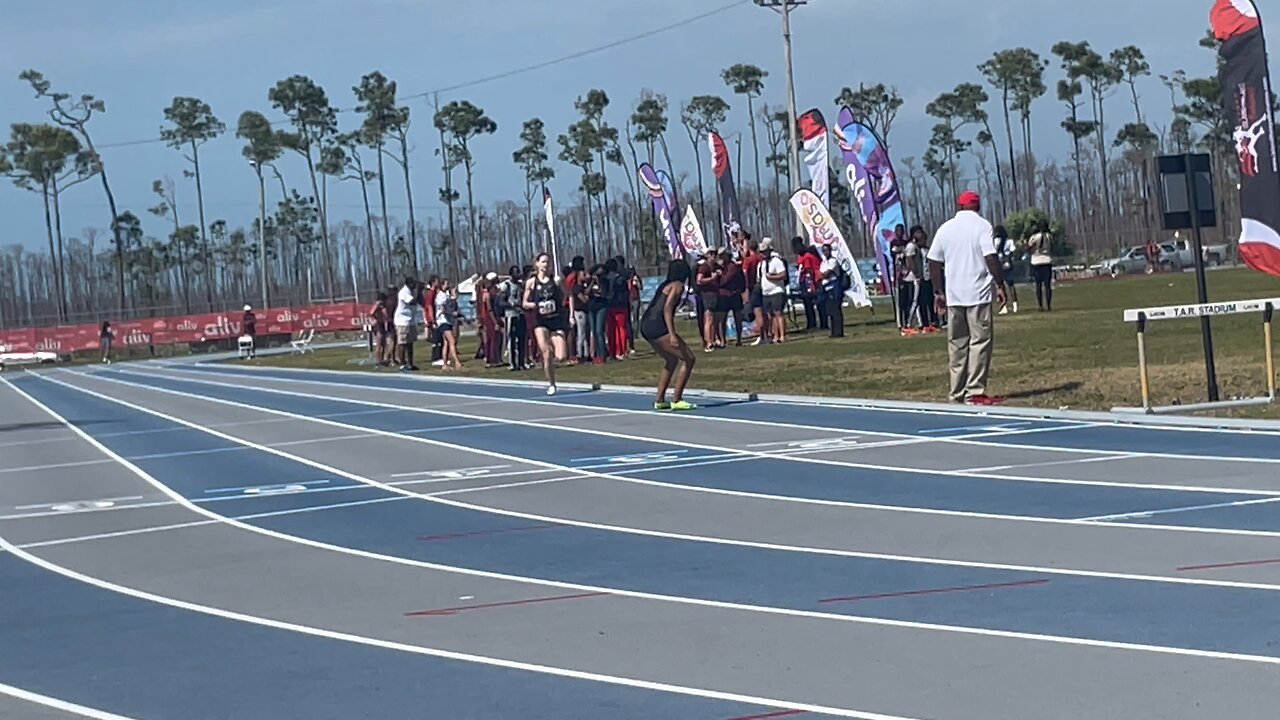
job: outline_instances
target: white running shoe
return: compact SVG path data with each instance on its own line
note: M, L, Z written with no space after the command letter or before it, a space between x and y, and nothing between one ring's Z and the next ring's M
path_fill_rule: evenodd
M547 387L546 391L546 395L553 396L557 394L557 389L556 385L552 384Z

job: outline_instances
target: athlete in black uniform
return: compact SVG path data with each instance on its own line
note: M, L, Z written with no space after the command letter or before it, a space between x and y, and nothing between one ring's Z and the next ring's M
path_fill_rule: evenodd
M567 337L574 313L573 297L569 296L567 306L565 301L567 296L559 281L552 274L551 259L548 253L540 253L535 260L535 270L531 277L526 281L522 305L525 310L533 312L536 318L534 332L541 354L548 383L547 395L556 394L555 371L557 362L566 362L568 355L568 344Z
M641 334L665 363L658 380L655 410L694 410L696 406L683 400L683 392L691 375L696 359L691 349L675 330L675 315L685 296L691 275L690 268L684 260L672 260L667 276L641 317ZM667 389L675 375L675 385L672 403L666 401Z

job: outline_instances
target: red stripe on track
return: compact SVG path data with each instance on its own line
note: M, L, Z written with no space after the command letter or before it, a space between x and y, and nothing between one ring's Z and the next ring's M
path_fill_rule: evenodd
M511 607L558 601L604 596L610 593L598 592L534 598L512 601L434 609L405 613L405 617L444 616L454 615L464 611Z
M786 711L774 712L770 713L742 716L726 719L729 720L766 720L776 718L791 717L808 713L806 711L794 710L788 710Z
M1223 569L1266 565L1273 564L1280 564L1280 558L1272 559L1213 564L1186 566L1175 568L1180 572L1185 572L1202 570Z
M844 597L832 598L821 600L820 603L828 603L851 602L867 600L927 595L993 589L999 589L1031 586L1049 583L1049 578L1033 580L940 588Z
M428 542L477 537L541 530L563 527L563 525L553 524L542 524L499 529L448 534L422 535L417 538L419 541Z

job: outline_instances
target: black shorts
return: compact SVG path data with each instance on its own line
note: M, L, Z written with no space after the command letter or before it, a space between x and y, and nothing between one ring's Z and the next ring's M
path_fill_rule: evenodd
M763 296L761 288L758 286L750 291L747 310L750 312L754 312L757 308L763 308Z
M569 325L566 317L564 313L559 313L552 315L538 315L535 327L548 329L552 333L567 333L569 329Z
M763 300L762 307L766 315L775 315L781 313L785 307L786 297L786 292L763 296Z
M642 322L640 327L641 335L645 340L651 343L655 343L669 334L667 325L664 319L658 318L659 319L645 320Z
M703 292L701 296L704 311L714 313L723 311L720 308L720 298L718 293L714 292Z
M718 312L725 313L733 312L740 315L743 311L744 304L741 293L735 293L730 295L721 295L718 304Z

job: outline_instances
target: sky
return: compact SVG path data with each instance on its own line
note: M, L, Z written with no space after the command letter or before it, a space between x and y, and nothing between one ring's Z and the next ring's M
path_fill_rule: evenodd
M762 102L781 105L786 91L779 15L746 1L703 20L680 22L729 4L730 0L642 3L635 0L482 0L220 0L216 3L190 0L65 0L55 5L13 2L5 10L6 35L0 54L0 123L42 122L47 105L16 77L21 69L38 68L63 92L93 94L106 101L107 111L90 124L96 145L158 138L164 110L175 96L201 97L232 131L201 148L207 220L225 219L232 228L255 223L258 186L233 133L240 112L252 109L280 119L267 100L267 90L281 79L301 72L323 85L336 108L352 108L351 87L375 68L398 82L401 95L438 90L601 46L679 22L675 29L579 59L442 94L441 103L464 98L483 108L498 123L498 133L474 141L476 203L523 199L523 176L511 159L522 121L538 115L546 122L554 160L556 136L577 118L572 101L591 88L603 88L613 101L605 119L621 128L644 87L668 96L673 110L668 139L677 173L692 172L692 150L678 119L679 102L697 94L720 94L733 105L724 136L746 131L746 101L724 85L719 70L741 61L769 71ZM798 109L817 106L834 119L833 99L844 86L881 82L897 87L905 100L889 140L894 157L920 156L934 121L923 112L930 99L962 82L982 82L976 67L998 49L1027 45L1046 57L1057 40L1087 40L1102 53L1132 43L1145 51L1155 75L1183 68L1193 77L1213 73L1213 55L1196 44L1206 28L1210 0L1072 0L987 0L979 4L935 0L811 0L792 14ZM175 180L183 224L196 220L194 185L181 174L187 164L179 153L159 142L102 149L117 204L142 216L147 234L166 236L167 223L144 212L157 203L150 186L158 178ZM430 106L422 99L410 101L414 204L419 220L438 223L440 177ZM1 243L45 247L43 211L37 196L0 180ZM110 218L101 185L96 181L74 187L63 197L64 233L71 238L87 227L108 228ZM1065 111L1051 91L1032 108L1038 154L1066 158L1068 136L1057 126ZM346 182L330 190L331 222L363 220L358 185ZM1157 125L1168 122L1168 92L1154 75L1140 84L1145 109ZM577 171L559 162L552 192L567 198L577 189ZM1127 95L1117 93L1108 103L1108 124L1115 128L1132 117ZM301 157L281 165L290 186L308 184ZM400 182L389 188L391 214L404 218L406 201ZM749 143L737 174L751 177ZM611 185L626 187L621 169L611 166ZM358 125L357 115L339 114L343 130ZM1046 78L1051 87L1059 75L1055 64Z

